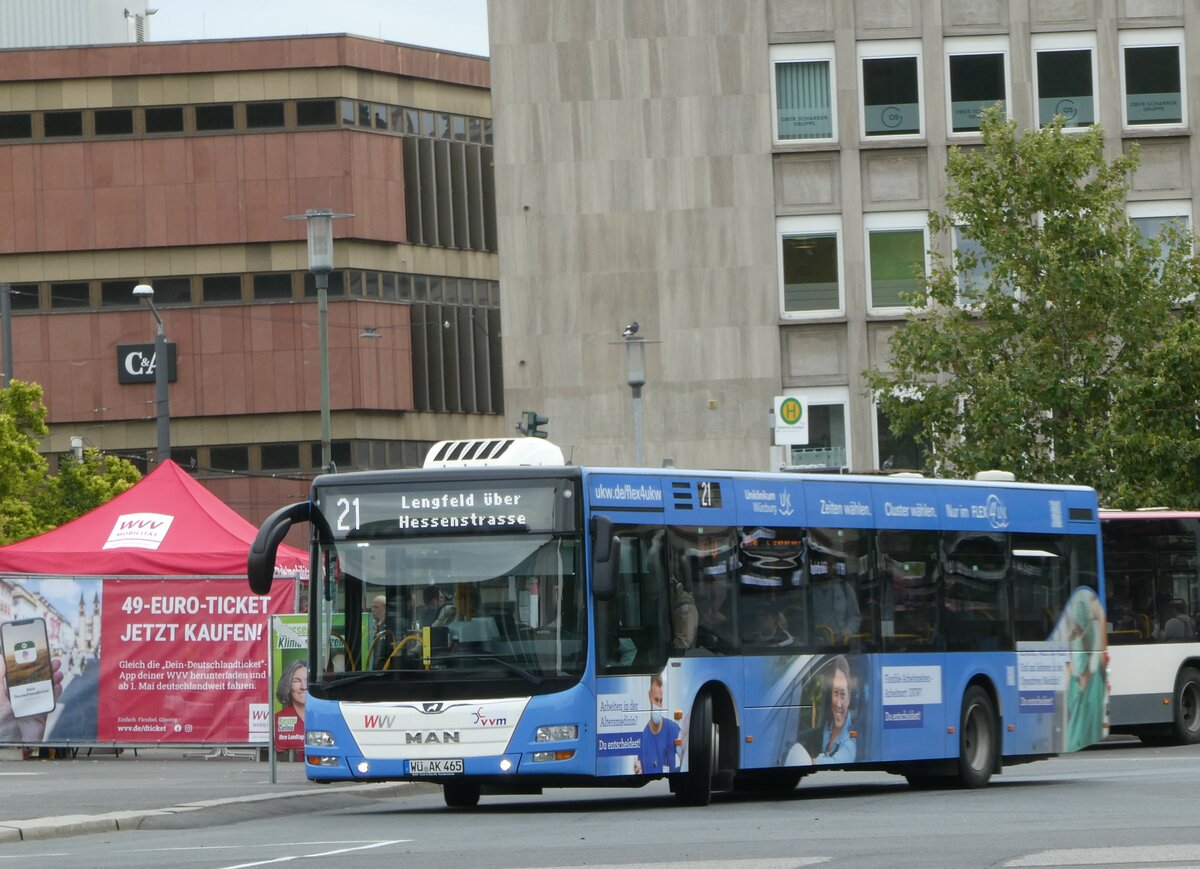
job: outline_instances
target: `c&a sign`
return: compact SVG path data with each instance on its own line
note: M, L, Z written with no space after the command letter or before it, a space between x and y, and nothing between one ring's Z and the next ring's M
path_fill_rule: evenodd
M118 376L119 384L155 382L155 344L118 345L117 352ZM176 344L167 343L168 355L168 381L173 382L177 379L176 362Z

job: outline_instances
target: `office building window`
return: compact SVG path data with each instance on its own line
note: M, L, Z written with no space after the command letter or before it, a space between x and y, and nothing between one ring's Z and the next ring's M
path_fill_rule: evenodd
M187 277L166 277L154 279L150 282L155 291L155 300L157 305L186 304L192 302L191 279Z
M280 102L246 103L246 125L248 129L280 128L285 126L284 104Z
M806 217L786 217L778 219L781 307L784 316L800 316L808 314L838 314L844 312L841 272L841 228L840 217Z
M1126 209L1131 223L1136 227L1147 242L1159 246L1159 260L1165 259L1168 251L1166 240L1162 235L1169 226L1186 233L1191 227L1191 202L1184 200L1178 201L1141 201L1128 203Z
M250 470L248 446L216 446L210 447L210 464L213 470L230 471L246 471Z
M775 140L780 143L801 140L822 140L831 141L835 139L836 117L833 96L835 92L833 77L833 47L826 45L806 46L775 46L770 50L774 72L773 83L775 107Z
M207 303L218 302L240 302L242 298L241 275L215 275L202 278L203 301Z
M872 312L889 311L909 306L905 296L918 291L921 285L921 276L927 273L927 261L926 216L918 211L909 213L869 214L865 220L867 240L867 262L870 287L869 308Z
M843 387L786 388L784 394L801 398L807 407L809 427L808 445L786 447L788 466L800 469L825 470L847 468L850 451L850 437L846 424L848 417L848 388Z
M300 445L296 443L282 443L280 444L263 444L260 449L261 467L263 471L276 471L300 469Z
M1121 61L1124 92L1124 122L1127 127L1183 125L1186 105L1185 82L1181 72L1182 32L1175 30L1121 31Z
M16 113L14 114L0 114L0 139L27 139L32 137L32 115L25 113Z
M145 109L144 113L146 134L176 133L184 131L183 107L158 107Z
M201 132L231 130L235 128L235 116L233 104L215 104L213 105L198 105L194 107L194 113L196 129Z
M83 116L81 111L55 111L43 113L44 133L46 137L78 137L83 135Z
M329 273L327 280L328 285L326 294L329 298L346 296L346 272L336 270ZM304 274L304 296L314 298L318 295L314 275L307 270Z
M288 299L292 298L292 273L253 274L253 299L258 300L265 300Z
M331 441L330 450L331 461L336 468L348 468L353 467L353 454L352 443L348 441ZM310 445L309 456L311 468L322 469L322 444L318 442Z
M987 285L987 269L983 259L984 249L978 242L964 234L964 227L956 226L953 232L953 240L955 256L954 260L958 290L958 304L965 307L978 304Z
M949 107L949 128L952 133L973 133L979 130L979 118L983 110L998 104L1006 113L1008 104L1008 61L1006 40L990 38L961 38L946 40L946 71L950 94Z
M876 456L876 468L886 471L923 471L926 458L926 449L911 435L902 435L893 431L886 415L876 406L875 410Z
M94 115L95 132L97 136L120 135L132 135L134 129L132 109L118 109L95 110Z
M194 447L181 448L173 445L171 449L171 459L186 471L190 473L195 473L198 463L198 450Z
M50 288L50 303L52 309L77 308L85 308L90 307L90 296L88 282L69 282L67 283L51 283Z
M133 295L133 290L137 282L130 280L108 280L100 283L101 296L100 301L101 307L133 307L138 305L140 300ZM156 305L158 301L156 291L155 297Z
M919 42L910 40L894 40L885 42L865 42L859 44L859 51L862 100L862 129L865 137L915 136L923 134L921 67Z
M1062 115L1066 128L1082 128L1096 124L1096 103L1095 38L1091 33L1069 36L1034 36L1032 43L1034 51L1036 100L1039 125L1048 125L1055 116Z
M37 284L12 284L9 291L10 299L10 306L12 311L20 311L39 310L39 288Z
M336 101L331 100L309 100L297 102L297 126L313 126L336 125L338 121Z

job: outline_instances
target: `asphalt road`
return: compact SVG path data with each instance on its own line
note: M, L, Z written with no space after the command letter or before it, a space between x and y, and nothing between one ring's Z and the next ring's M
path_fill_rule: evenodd
M556 790L537 796L485 796L478 809L467 812L446 810L436 787L399 788L393 793L337 793L321 797L286 797L245 804L227 802L192 813L146 817L140 829L0 845L0 867L19 858L41 866L152 867L245 867L283 864L349 867L407 865L509 869L520 867L719 867L769 869L804 866L887 867L1200 867L1200 828L1196 825L1195 790L1200 780L1200 747L1149 748L1130 741L1010 769L978 791L913 791L900 778L877 773L823 772L809 777L784 800L725 794L707 808L678 808L662 782L634 791Z

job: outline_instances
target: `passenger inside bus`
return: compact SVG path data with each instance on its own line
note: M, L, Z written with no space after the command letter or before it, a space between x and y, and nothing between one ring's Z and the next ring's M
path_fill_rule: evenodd
M1164 623L1160 638L1167 641L1192 640L1196 638L1195 624L1187 611L1187 604L1183 599L1177 598L1172 602L1172 614Z

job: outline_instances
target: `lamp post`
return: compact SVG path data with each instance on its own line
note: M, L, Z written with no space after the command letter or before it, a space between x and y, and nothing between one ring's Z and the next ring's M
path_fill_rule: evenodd
M318 318L318 345L320 372L321 448L321 463L323 472L330 472L332 468L331 451L331 417L329 383L328 334L328 276L333 267L333 240L332 219L352 217L352 214L335 214L329 209L309 209L302 215L287 215L286 220L306 220L309 270L314 276L317 294Z
M6 283L0 283L0 321L2 321L3 338L3 370L0 386L7 388L11 382L13 364L11 318L11 286Z
M632 391L632 399L635 448L635 467L643 467L645 463L641 403L641 389L645 382L645 338L636 334L638 324L634 323L625 329L623 335L626 351L627 373L627 381Z
M139 284L133 288L133 295L139 299L145 299L156 321L155 352L154 358L157 441L157 459L160 464L170 459L169 413L168 396L169 358L163 321L153 301L154 291L149 284Z

